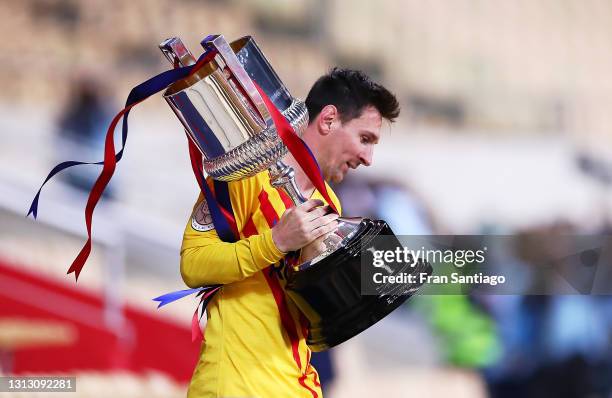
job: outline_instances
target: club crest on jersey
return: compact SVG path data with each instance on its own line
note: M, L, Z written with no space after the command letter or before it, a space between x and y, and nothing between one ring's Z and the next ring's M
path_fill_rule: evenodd
M201 232L208 231L214 229L214 226L211 214L208 206L206 200L203 200L198 206L195 211L192 217L191 224L193 229Z

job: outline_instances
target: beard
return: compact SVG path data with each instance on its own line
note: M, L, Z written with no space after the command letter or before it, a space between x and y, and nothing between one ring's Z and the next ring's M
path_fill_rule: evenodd
M329 178L324 178L327 180L325 181L330 181L336 184L341 183L344 178L346 173L342 170L342 166L334 169L330 174L329 172Z
M336 184L341 182L344 178L348 169L345 162L337 161L338 157L334 156L335 155L330 153L328 157L323 157L319 163L323 176L324 180ZM327 162L323 161L329 159Z

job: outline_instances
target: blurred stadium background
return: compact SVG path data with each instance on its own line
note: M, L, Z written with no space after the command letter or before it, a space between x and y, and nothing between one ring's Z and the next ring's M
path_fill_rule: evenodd
M0 353L3 374L69 374L78 376L76 397L183 397L200 347L190 342L190 320L195 302L188 299L158 311L150 298L183 287L177 267L183 228L197 194L181 127L160 95L132 110L128 146L109 190L94 218L94 251L77 285L65 272L86 238L83 216L87 190L100 168L86 165L51 182L43 191L38 222L24 216L40 183L55 164L64 160L101 161L100 135L133 86L169 67L156 45L169 36L180 36L192 51L199 54L199 40L209 33L222 33L230 40L251 33L294 95L304 98L314 80L335 65L362 69L394 91L402 103L401 120L385 129L371 168L359 170L338 188L347 214L377 216L389 220L398 234L507 234L563 232L602 233L611 232L612 136L610 128L612 97L612 3L602 0L458 1L240 0L223 1L7 0L0 5L0 85L0 317ZM609 397L612 383L612 305L608 296L490 297L480 300L465 296L419 297L362 335L332 351L326 397L490 397L528 396Z

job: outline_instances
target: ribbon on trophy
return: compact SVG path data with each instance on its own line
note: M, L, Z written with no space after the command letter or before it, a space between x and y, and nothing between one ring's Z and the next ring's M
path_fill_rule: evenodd
M222 241L227 242L234 242L238 240L239 234L234 216L229 194L227 183L221 181L213 180L215 192L212 192L202 172L202 158L201 154L194 143L187 136L188 142L190 159L193 173L204 197L207 202L216 231Z
M221 289L222 285L212 285L200 288L190 289L186 289L162 295L153 299L153 301L159 302L158 309L172 302L189 295L196 294L196 297L200 295L200 301L197 306L192 318L192 325L191 329L192 333L192 342L204 339L204 334L199 326L199 322L205 312L207 306L217 292Z
M292 155L313 184L323 197L335 213L339 213L328 193L326 187L321 171L316 159L307 145L294 131L290 124L257 83L254 84L260 94L267 108L270 113L279 136Z
M69 161L61 163L54 167L43 182L33 200L26 216L32 215L37 219L39 198L43 187L53 176L66 169L77 165L90 164L103 165L103 169L90 192L85 211L85 216L88 238L80 252L71 265L67 273L74 272L77 279L91 251L91 228L93 212L115 170L117 162L121 160L127 139L128 129L128 119L130 111L136 105L152 95L161 91L173 83L194 73L215 55L212 53L203 53L195 65L166 71L140 84L132 89L129 94L125 106L112 120L107 131L105 141L104 158L103 162L87 162ZM115 155L114 136L115 128L121 118L123 118L122 131L122 149Z
M93 213L115 171L117 163L122 159L128 135L128 119L131 109L152 95L162 91L175 82L192 75L215 56L216 52L212 49L203 53L194 65L176 68L161 73L136 86L130 91L124 107L112 120L107 130L105 141L104 160L97 162L67 161L56 165L48 174L33 199L26 217L31 215L36 219L38 215L38 206L42 189L49 180L65 169L80 165L102 165L103 169L90 191L85 210L85 218L87 233L87 240L67 271L68 274L74 273L77 280L91 252L92 246L92 223ZM204 197L207 201L215 228L220 238L226 242L234 242L239 239L239 235L230 202L226 182L213 180L214 194L202 173L202 157L194 143L188 138L190 159L194 174ZM313 184L334 211L337 210L327 191L319 166L314 156L306 144L294 131L290 124L272 102L263 90L254 83L271 115L279 137ZM199 318L197 307L192 322L192 338L204 337L198 325L208 303L220 289L222 285L212 285L194 289L188 289L163 295L153 299L160 303L158 308L186 296L193 294L200 297L201 312ZM115 153L114 131L122 118L122 141L120 150Z

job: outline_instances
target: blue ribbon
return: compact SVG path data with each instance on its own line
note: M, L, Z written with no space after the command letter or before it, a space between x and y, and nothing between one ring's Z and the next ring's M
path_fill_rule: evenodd
M150 96L163 90L173 83L188 76L192 71L192 69L209 53L205 52L200 57L195 65L169 70L155 76L133 88L129 94L125 106L128 107L142 101ZM58 173L66 169L74 166L87 164L94 165L103 165L104 161L94 162L67 161L59 164L53 168L40 187L32 202L26 217L32 214L35 219L37 218L39 198L43 187L50 179ZM121 160L127 139L128 127L128 118L130 110L128 110L123 117L122 128L122 147L115 156L117 163Z
M181 290L165 294L157 297L152 300L159 302L158 309L168 304L187 296L193 294L203 291L200 287L195 289L189 289Z
M127 139L128 129L128 119L131 107L151 96L165 89L173 83L188 76L204 64L204 58L213 55L211 50L204 52L194 65L176 68L160 73L135 87L130 91L124 108L128 108L125 112L122 123L122 141L121 148L115 155L116 163L122 159ZM219 204L206 183L201 170L197 169L196 177L210 209L214 224L221 239L225 241L233 242L238 239L222 212ZM74 166L87 164L92 165L104 165L104 161L95 162L67 161L55 166L44 180L32 201L26 217L32 214L35 220L37 218L39 201L42 189L47 182L57 174L66 169ZM212 285L194 289L187 289L169 293L152 299L159 302L158 308L166 305L186 296L193 294L201 295L210 290L219 287L219 285ZM228 190L227 183L215 182L215 188L221 198L224 208L232 214L232 208ZM216 293L201 301L202 313L208 303Z
M237 241L237 237L222 212L218 200L220 199L218 195L216 200L207 183L204 183L204 195L207 202L216 231L222 241L232 243ZM226 210L232 211L231 202L229 202L229 207L225 206ZM227 183L219 184L226 187L227 187Z
M213 180L215 188L216 196L213 194L204 177L201 168L201 163L199 159L195 159L194 156L201 156L197 150L194 143L189 141L192 166L194 174L209 208L212 220L218 235L223 242L233 242L237 241L238 237L221 210L221 205L229 214L233 213L227 182Z

